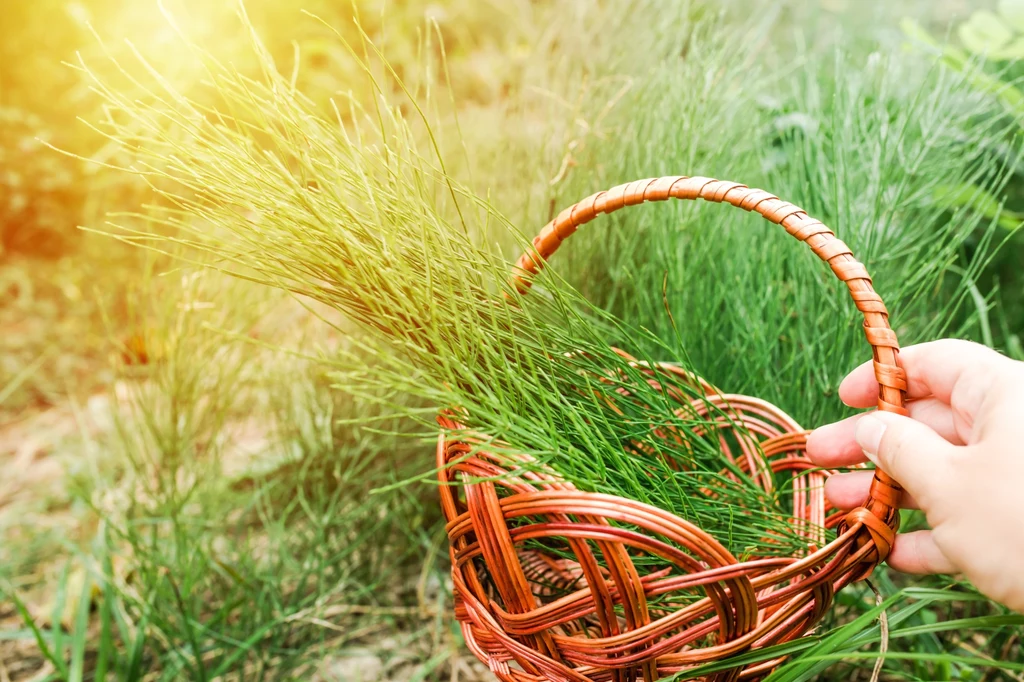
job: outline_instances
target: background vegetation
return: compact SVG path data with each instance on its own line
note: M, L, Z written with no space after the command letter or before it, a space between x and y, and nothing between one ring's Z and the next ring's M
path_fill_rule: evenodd
M429 483L393 485L420 476L432 466L430 433L403 415L430 415L436 406L411 392L364 383L353 358L376 362L337 311L76 228L104 229L108 220L163 234L168 228L138 207L165 200L137 176L112 169L135 158L101 133L115 128L121 140L150 139L67 63L83 63L133 101L153 78L134 59L140 53L177 89L202 102L207 71L183 49L169 17L196 43L254 80L261 70L231 3L148 3L7 0L0 30L0 285L3 297L0 367L0 620L0 680L179 679L467 680L489 676L464 649L452 620L445 547L434 491ZM332 97L370 107L379 96L413 119L412 101L421 102L449 171L523 233L533 233L562 205L623 180L672 173L709 175L765 187L806 208L835 228L869 266L907 344L946 333L977 339L1023 358L1020 130L1024 99L1017 89L1020 15L1011 1L976 9L957 2L688 3L536 2L303 2L317 21L289 3L249 0L246 11L278 68L329 119ZM829 275L770 227L717 207L658 206L588 226L557 258L553 268L599 307L653 334L606 339L640 354L684 353L716 385L772 400L809 426L840 415L833 386L864 354L849 311ZM882 569L876 575L891 635L883 679L1018 679L1024 668L1021 621L947 578L910 584ZM881 644L875 595L866 588L842 594L832 621L779 678L869 679ZM367 59L384 91L375 93L338 36L360 46L353 15L396 71L392 78L378 57ZM514 256L515 235L481 229L498 253Z

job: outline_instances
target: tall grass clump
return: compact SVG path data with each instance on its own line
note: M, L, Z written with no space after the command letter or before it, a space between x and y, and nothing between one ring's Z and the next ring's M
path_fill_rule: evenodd
M130 98L83 66L111 111L99 128L134 156L134 170L152 183L163 204L152 208L167 229L164 238L137 231L127 215L115 225L121 239L158 247L171 242L214 256L222 270L327 304L374 334L356 341L375 360L370 364L339 359L349 391L370 386L452 408L472 432L494 435L491 447L523 450L583 487L648 501L711 528L747 509L744 524L727 524L736 551L758 545L766 532L794 539L777 506L741 476L738 484L719 473L730 467L715 444L697 435L701 419L672 412L673 404L608 347L609 339L638 350L644 359L694 357L696 369L721 385L773 398L803 417L820 418L824 395L856 356L851 306L841 304L837 287L794 246L748 218L687 206L639 209L634 229L614 231L599 253L583 248L584 290L620 317L607 316L584 303L573 289L549 278L545 301L522 301L505 286L509 260L492 244L526 242L504 217L452 178L417 99L391 104L369 65L363 73L380 95L368 108L353 100L334 102L335 120L323 119L252 34L260 78L246 77L190 43L189 48L205 65L210 90L195 98L182 94L144 62L145 80L121 69L140 97ZM971 141L994 133L974 119L984 108L962 78L918 73L917 88L897 87L909 77L877 64L848 78L839 58L834 93L814 92L818 74L808 67L778 102L762 101L765 90L750 89L745 65L756 64L756 50L735 66L715 73L696 89L681 88L670 57L655 70L633 104L650 115L594 152L616 162L591 165L614 180L671 170L643 165L656 139L679 152L678 162L707 173L742 171L829 220L870 264L883 266L879 284L897 313L917 305L923 331L940 329L970 287L971 264L960 265L960 284L938 309L927 299L943 289L965 236L979 228L976 216L947 216L928 203L934 179L969 176L978 182L998 182L1000 171L971 153ZM718 15L692 15L689 38L713 61L751 41L734 28L725 39ZM675 452L656 434L669 425L694 444L686 453ZM712 507L700 493L711 482L729 491ZM695 76L708 63L686 53L682 77ZM363 42L367 61L388 66ZM804 130L831 124L820 135ZM680 457L690 471L675 472Z
M437 507L401 486L381 495L366 496L367 489L389 487L418 470L409 442L365 434L343 424L343 419L367 419L381 410L330 391L322 373L299 362L278 359L276 372L289 369L287 382L277 375L264 383L259 425L242 422L242 433L255 431L252 453L230 449L221 454L250 459L246 468L216 466L196 454L165 470L180 477L193 468L203 468L203 479L164 483L151 497L135 493L137 501L122 513L103 512L110 519L107 544L109 553L129 552L122 569L103 576L111 585L109 598L131 623L119 637L121 653L140 637L144 656L138 672L126 667L120 679L143 679L146 670L160 670L161 679L281 679L312 674L329 655L339 655L374 632L431 627L448 598L438 590ZM238 423L218 434L233 446L243 450ZM403 426L383 419L380 426L399 431ZM176 503L187 494L189 503L179 510ZM140 480L134 471L121 483Z
M272 290L229 278L208 269L175 269L160 278L151 269L168 269L168 262L157 258L132 297L133 341L118 350L126 355L107 405L111 429L93 437L70 481L76 503L87 508L81 549L58 545L45 562L60 569L50 622L23 614L27 625L37 633L39 655L55 670L55 679L80 680L83 668L101 679L143 680L278 679L312 674L330 654L342 654L368 634L414 627L433 634L414 643L418 650L435 640L445 599L437 569L439 509L397 483L421 471L416 441L399 437L411 424L377 404L332 391L320 364L267 346L277 343L311 343L306 312ZM23 605L31 603L26 591L9 591L3 583L4 595ZM344 342L318 333L314 339L325 346ZM352 423L373 422L372 432ZM368 488L391 488L369 497Z
M587 306L571 288L557 282L525 301L506 286L510 260L491 244L500 239L525 249L526 242L505 219L448 175L423 119L406 120L398 107L381 98L365 110L355 101L337 103L335 120L320 118L254 38L253 47L263 71L260 80L249 79L191 46L204 60L212 90L199 103L175 90L151 70L146 82L134 78L133 90L147 95L129 99L98 77L94 85L107 100L110 114L100 127L135 157L134 170L151 181L163 204L151 208L167 230L162 238L132 227L133 215L117 219L115 231L123 239L162 249L172 243L216 259L220 270L281 288L341 311L371 335L352 337L364 353L355 359L338 356L339 379L351 393L368 387L386 394L416 396L433 408L451 408L474 434L483 434L488 447L526 452L585 489L623 494L674 511L707 528L719 528L738 553L758 546L767 532L781 539L772 551L789 553L802 544L776 500L762 491L722 455L716 439L698 436L704 418L677 411L678 404L606 345L610 336L644 335ZM667 427L686 435L691 447L681 452L658 435ZM713 505L699 492L711 484L723 492ZM418 116L416 100L402 104ZM722 473L732 468L737 480Z

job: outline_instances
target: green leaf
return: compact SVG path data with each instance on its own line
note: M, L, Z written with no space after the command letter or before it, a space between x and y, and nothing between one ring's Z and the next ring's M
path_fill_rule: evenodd
M1024 32L1024 0L999 0L997 7L998 14L1016 31L1020 32Z
M838 658L842 658L852 642L856 642L865 635L876 628L876 621L883 612L891 608L907 596L903 593L899 593L890 597L880 604L866 611L849 623L832 631L822 638L806 653L785 663L771 674L767 679L773 682L801 682L813 678Z
M946 44L940 45L922 26L912 19L906 18L900 22L901 29L913 45L926 48L938 54L942 62L952 69L966 76L970 83L982 91L996 96L1013 113L1019 116L1024 112L1024 94L1010 83L1005 82L974 67L969 61L968 55L962 49ZM1015 49L1016 42L1004 48L1007 52Z
M1004 48L994 51L989 56L992 60L1007 61L1012 61L1024 58L1024 37L1019 37Z
M928 31L912 18L905 18L900 21L900 28L911 43L910 47L916 46L928 48L928 50L937 53L948 66L958 71L963 72L969 57L962 49L946 44L940 44Z
M143 667L146 639L146 632L148 625L148 616L144 615L137 625L134 638L132 639L128 657L127 656L128 664L127 673L123 679L133 682L143 676Z
M1024 221L1024 214L1014 212L1004 208L1002 201L991 193L970 183L964 183L958 185L942 184L935 187L933 191L933 196L939 204L946 208L966 208L977 212L991 220L998 219L999 225L1009 230L1017 230Z
M234 664L245 656L249 655L261 640L272 630L280 625L280 621L276 620L271 620L260 628L251 634L245 641L240 643L234 651L220 662L219 666L214 671L212 677L217 678L230 672Z
M24 623L30 630L38 648L43 657L53 665L61 676L67 677L67 665L61 656L55 655L47 643L46 634L36 625L35 620L27 606L13 588L4 586L0 593L10 600ZM59 622L55 629L50 632L51 638L60 628Z
M939 47L934 38L915 20L909 17L905 17L900 21L899 25L904 34L912 41L923 44L936 49Z
M52 624L53 648L55 657L64 662L64 645L63 618L67 603L67 592L69 572L69 568L66 564L62 569L61 575L58 582L50 619ZM66 674L67 670L61 670Z
M103 574L101 581L96 584L102 589L99 597L101 601L99 611L101 631L94 672L94 679L100 682L105 682L107 673L108 665L117 658L117 651L113 636L114 606L115 592L111 584L114 574L110 555L106 550L106 531L104 527L101 537L104 542L96 542L97 548L101 555Z
M68 677L69 682L83 682L85 675L85 666L86 654L89 643L88 630L92 600L92 593L93 583L87 574L83 580L77 604L77 610L71 636L71 662Z
M1010 614L985 616L944 621L936 621L923 625L905 628L898 632L890 633L890 638L895 639L916 637L926 633L946 632L958 630L964 631L971 630L992 629L1004 627L1019 627L1024 626L1024 615ZM933 620L926 617L922 614L924 620Z
M452 658L453 652L449 650L445 650L436 654L420 666L413 676L410 678L409 682L422 682L446 661Z
M994 660L986 657L959 655L955 654L911 652L890 652L885 655L887 659L895 660L958 663L969 666L976 666L991 669L1013 671L1024 671L1024 664L1016 662ZM872 660L878 656L873 652L845 652L841 654L808 655L802 660L830 664L842 660L850 661L855 660Z
M958 32L961 41L967 49L976 54L983 55L991 55L1008 44L1014 35L1004 24L1000 17L988 10L980 10L971 15L969 19L959 27Z

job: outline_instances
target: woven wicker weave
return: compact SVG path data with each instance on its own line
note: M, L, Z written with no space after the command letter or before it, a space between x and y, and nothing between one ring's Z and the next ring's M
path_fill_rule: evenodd
M707 399L687 405L693 410L715 405L730 415L720 428L734 428L743 436L722 441L729 457L767 489L775 477L752 475L757 471L791 472L795 528L806 528L808 552L796 558L762 557L739 561L713 536L681 518L634 500L576 490L553 474L522 473L522 458L484 452L469 442L444 436L463 428L447 413L438 419L443 430L437 448L442 507L447 520L457 616L469 648L504 682L653 680L704 663L722 660L738 653L791 640L808 632L828 610L835 591L866 576L888 555L898 524L899 485L877 469L865 507L829 515L822 488L827 473L815 469L804 453L807 432L776 407L755 398L720 393L704 384ZM565 239L600 214L649 201L699 198L757 212L809 246L848 287L857 308L863 313L865 335L873 350L879 410L905 413L905 375L898 362L898 344L882 300L873 289L867 270L829 229L796 206L759 189L701 177L666 177L635 181L593 195L561 212L533 241L533 250L520 258L512 281L521 292ZM653 383L691 382L695 380L672 365L640 366ZM715 674L714 680L758 679L778 664L777 660ZM635 563L640 555L658 559L665 570L639 572ZM547 545L565 548L558 556L535 549ZM823 527L838 531L830 542L821 537Z

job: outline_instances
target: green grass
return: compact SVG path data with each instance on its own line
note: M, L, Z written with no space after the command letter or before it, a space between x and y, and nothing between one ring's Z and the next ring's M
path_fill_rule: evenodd
M934 189L939 183L968 179L983 187L1003 187L1010 173L974 150L1005 132L1007 125L957 77L931 71L927 64L901 63L875 55L865 69L840 50L830 65L806 66L782 88L757 91L759 73L724 74L715 91L692 99L682 84L693 75L669 62L662 81L639 93L623 133L593 150L594 160L622 159L609 165L619 177L641 176L644 164L630 160L637 150L617 143L641 138L659 140L665 147L655 172L694 167L704 174L739 179L798 204L830 226L868 266L904 344L945 335L976 334L976 309L965 295L992 253L994 225L969 203L952 212L934 200ZM781 231L741 212L702 206L644 209L586 228L553 264L572 274L590 299L665 339L674 338L702 374L720 387L768 398L811 426L837 415L838 401L829 398L844 373L867 356L852 307L831 273ZM611 183L612 177L588 180L574 194ZM687 112L685 125L669 114L673 110ZM737 122L728 127L727 109ZM747 98L732 95L747 90Z
M708 423L701 415L674 411L677 405L607 346L608 331L618 325L620 334L640 333L586 305L571 288L548 288L551 304L510 306L503 299L509 264L486 244L496 234L510 240L519 236L491 206L466 191L448 172L429 126L421 143L397 106L381 103L365 111L353 100L347 114L338 105L335 120L325 119L279 74L261 44L253 43L264 72L261 80L252 80L191 45L208 70L212 90L193 100L153 73L145 83L122 71L145 96L130 99L84 66L112 112L98 128L120 143L166 205L151 209L169 234L150 233L133 225L143 214L114 217L115 236L159 251L175 244L216 259L217 268L240 278L276 286L341 311L372 336L357 342L374 358L336 356L342 385L357 395L370 385L388 394L413 395L434 406L457 406L468 430L491 436L490 446L509 452L525 451L585 489L624 495L679 513L706 528L718 528L735 552L750 552L767 532L782 539L776 551L796 552L804 541L788 522L779 504L743 475L735 482L720 472L735 468L709 437L695 434ZM678 456L658 433L659 424L679 430L693 446L683 475L674 471ZM721 492L712 506L701 493L709 485ZM599 381L607 371L622 371L622 382ZM623 452L624 443L655 458Z
M213 679L232 670L249 679L274 679L311 667L310 650L345 647L370 625L370 617L353 629L352 614L423 621L423 614L399 608L415 599L415 581L435 574L437 509L402 489L386 495L366 496L367 489L392 483L409 455L386 439L356 438L331 423L340 406L310 379L300 380L300 388L271 398L282 412L273 443L284 449L278 465L237 478L226 475L196 479L196 486L169 496L174 485L160 486L160 498L129 512L116 544L132 546L134 572L131 611L146 619L151 644L146 651L160 661L163 679ZM422 604L423 613L437 612L437 603ZM211 466L204 458L196 463L208 474ZM181 468L170 467L168 474L181 476ZM179 495L188 497L183 509Z
M103 668L119 679L218 679L229 673L237 679L282 679L316 670L322 660L356 645L374 633L425 628L436 635L432 644L414 637L409 647L450 652L450 636L439 616L446 611L448 595L441 589L439 511L434 498L403 487L368 496L419 469L421 447L397 436L410 426L366 402L357 403L333 391L316 363L264 348L267 339L309 339L308 332L283 328L281 318L303 321L302 310L262 291L199 271L144 283L138 315L146 331L150 362L126 368L112 401L113 428L91 443L71 480L74 497L96 524L93 538L80 547L56 546L68 559L49 562L61 567L48 625L37 625L21 589L8 582L2 588L27 623L23 630L8 633L8 638L36 641L56 680L100 679ZM341 418L379 416L374 434L344 425Z

